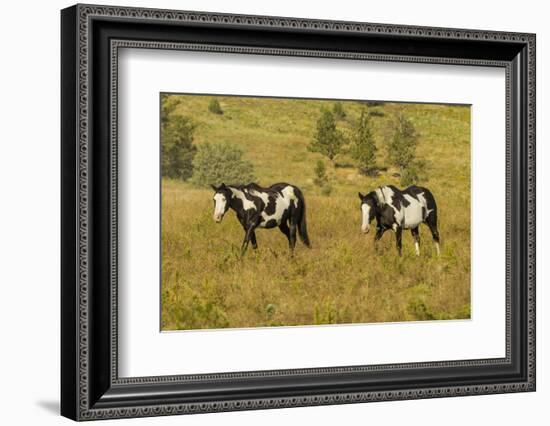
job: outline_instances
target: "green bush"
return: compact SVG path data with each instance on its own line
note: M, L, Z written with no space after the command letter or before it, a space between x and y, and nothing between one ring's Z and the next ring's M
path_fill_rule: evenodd
M218 185L222 183L239 184L247 184L254 180L253 164L243 159L243 152L235 146L225 143L212 144L210 143L205 143L200 145L193 161L193 175L191 181L198 186Z
M343 106L342 102L335 102L333 106L333 111L334 117L338 120L342 120L346 117L346 113L343 107Z
M321 194L324 196L330 196L332 193L333 189L331 185L327 183L321 187Z
M415 169L413 168L406 168L401 175L400 180L401 185L404 186L416 185L417 184L419 180L418 175Z
M427 169L428 167L426 162L417 160L402 170L401 177L401 185L404 186L417 185L421 182L427 180Z
M171 111L166 114L164 110L161 119L161 176L185 180L192 176L193 170L192 162L197 150L196 146L193 143L195 125L190 118L182 116L176 115Z
M163 126L167 124L170 118L171 114L175 111L177 107L180 103L181 99L175 95L165 94L161 94L161 125Z
M425 303L423 300L418 299L414 299L409 302L407 308L408 312L414 320L419 321L428 320L432 320L436 319L436 317L429 307Z
M381 101L365 101L366 105L370 107L381 107L385 106L386 103Z
M208 106L209 111L212 113L221 115L223 114L223 110L222 110L220 105L217 99L216 98L212 98Z
M371 109L369 112L370 116L373 117L384 117L385 115L385 113L379 110L375 109Z
M332 187L329 182L328 176L326 172L326 168L325 164L323 160L318 160L314 168L314 173L315 175L314 180L314 184L320 188L321 194L327 196L332 193Z

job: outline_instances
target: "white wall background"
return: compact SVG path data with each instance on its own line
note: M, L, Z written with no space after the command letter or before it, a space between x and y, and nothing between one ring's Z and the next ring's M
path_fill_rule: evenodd
M66 1L52 0L47 2L30 1L12 2L2 4L0 90L1 119L0 124L0 337L0 395L2 424L69 424L68 420L58 416L59 392L59 203L59 109L59 9L73 4ZM549 224L546 218L550 212L550 201L544 200L550 180L550 168L544 166L550 155L550 149L546 143L550 130L546 117L550 114L548 83L550 72L550 34L544 2L535 0L513 1L505 0L484 2L467 0L456 2L398 0L369 2L342 0L334 2L283 0L264 2L249 0L158 0L126 0L114 1L104 0L102 4L110 4L195 10L436 26L533 32L537 33L538 156L538 310L538 389L536 393L348 405L149 419L118 420L119 424L177 424L202 425L313 424L320 425L354 423L424 425L465 425L486 422L502 425L512 425L524 423L545 424L549 416L547 407L550 400L550 316L547 312L550 294L546 286L550 272Z

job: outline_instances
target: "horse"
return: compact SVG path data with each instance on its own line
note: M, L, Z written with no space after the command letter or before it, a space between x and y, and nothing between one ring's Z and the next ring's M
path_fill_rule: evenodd
M250 241L254 250L258 248L255 232L257 228L271 229L277 227L287 237L290 250L292 254L296 245L296 235L298 234L304 245L310 249L311 245L307 231L305 199L300 189L293 185L286 183L276 183L266 188L261 187L255 183L244 185L227 185L223 183L219 186L211 185L213 190L214 211L213 216L215 222L221 223L226 212L230 209L234 210L245 232L244 239L241 248L241 256L246 252Z
M374 242L378 242L386 230L392 229L396 234L396 244L399 255L402 256L402 229L410 229L415 242L415 250L417 257L420 253L419 244L420 246L419 224L424 223L429 227L438 255L440 255L440 238L437 223L437 206L433 194L426 188L414 186L401 190L391 185L386 185L377 188L366 195L358 193L361 202L362 222L361 230L365 234L369 232L372 220L376 217L377 229Z

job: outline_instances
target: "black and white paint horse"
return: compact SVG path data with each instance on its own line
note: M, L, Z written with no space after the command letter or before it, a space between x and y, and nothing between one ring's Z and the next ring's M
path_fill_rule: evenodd
M220 224L225 214L230 208L235 211L238 219L245 231L245 235L242 245L242 255L246 252L249 242L251 242L253 248L257 249L257 242L255 232L256 228L264 228L268 229L278 227L287 238L291 252L295 249L297 233L305 246L310 247L310 243L307 231L306 220L306 210L305 201L302 193L298 187L285 183L277 183L267 188L263 188L253 182L247 185L226 185L222 183L219 187L211 185L215 192L213 197L214 203L214 220Z
M389 185L380 187L365 195L360 193L362 217L362 231L367 234L370 229L370 224L375 217L377 224L375 242L381 238L385 231L392 229L396 234L396 243L399 256L402 252L402 229L410 229L415 241L415 251L418 256L420 252L419 245L420 244L419 225L424 222L430 229L438 256L440 252L439 242L440 240L437 225L437 205L431 192L426 188L411 186L402 191L393 186Z

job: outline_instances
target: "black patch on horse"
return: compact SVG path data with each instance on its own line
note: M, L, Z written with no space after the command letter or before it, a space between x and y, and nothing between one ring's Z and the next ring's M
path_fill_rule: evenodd
M275 213L276 209L276 200L275 196L271 195L268 195L268 202L264 209L264 212L269 215L273 215Z
M268 229L277 226L277 221L274 219L269 219L264 225L264 227Z
M397 210L400 210L402 206L406 208L410 205L410 203L403 195L401 191L394 186L390 185L388 187L392 189L393 193L392 199L391 201L392 205L396 207Z

